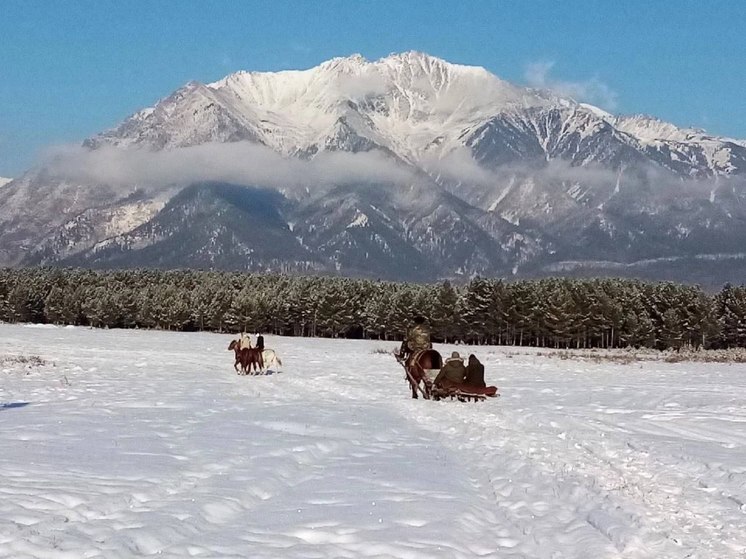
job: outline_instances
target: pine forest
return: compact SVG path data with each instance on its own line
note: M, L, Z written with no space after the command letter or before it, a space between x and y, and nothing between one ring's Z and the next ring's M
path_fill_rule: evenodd
M429 285L331 277L309 277L184 270L180 271L133 270L114 271L44 268L0 269L0 321L80 325L105 328L140 328L184 331L253 332L288 335L400 340L416 315L423 315L430 325L434 341L564 348L717 348L746 347L746 287L724 286L719 293L709 294L696 286L622 279L574 279L556 278L514 281L476 278L460 286L445 282Z

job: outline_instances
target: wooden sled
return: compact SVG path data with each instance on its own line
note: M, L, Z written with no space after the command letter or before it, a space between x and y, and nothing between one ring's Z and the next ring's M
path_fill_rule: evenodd
M500 396L497 392L497 386L478 387L465 385L450 388L434 387L433 382L441 369L422 369L423 374L422 379L425 385L425 389L421 388L406 366L405 361L399 354L394 353L395 358L405 370L405 379L420 392L424 399L442 400L447 399L453 400L455 399L462 402L472 401L476 402L486 400L486 398Z
M483 401L487 398L498 397L497 387L491 386L483 388L469 387L447 389L438 387L433 387L431 391L432 399L438 401L446 399L454 400L455 399L462 402L475 401L473 402Z

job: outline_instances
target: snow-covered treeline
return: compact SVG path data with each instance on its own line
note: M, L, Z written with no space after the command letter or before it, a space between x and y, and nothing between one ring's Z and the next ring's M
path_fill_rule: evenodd
M400 339L416 313L428 318L435 340L558 347L624 347L677 348L685 346L713 348L746 347L746 288L726 286L713 297L695 286L616 279L548 279L514 282L477 278L460 287L446 282L428 285L342 278L263 275L221 272L132 270L108 272L35 268L0 270L0 320L11 322L32 322L126 328L155 328L173 330L252 331L290 335Z

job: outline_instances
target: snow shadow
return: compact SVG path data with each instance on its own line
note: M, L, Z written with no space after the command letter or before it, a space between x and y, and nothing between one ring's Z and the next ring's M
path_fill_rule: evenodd
M0 403L0 410L16 408L24 407L30 404L28 403L30 402L11 402L7 403Z

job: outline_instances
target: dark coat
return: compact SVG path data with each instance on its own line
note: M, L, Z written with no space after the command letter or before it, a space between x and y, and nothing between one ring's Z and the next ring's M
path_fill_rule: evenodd
M439 385L443 384L448 385L463 384L466 373L466 369L461 359L454 359L452 358L447 360L445 364L437 376L434 382L435 385Z
M264 348L264 339L262 335L258 335L256 341L256 348L262 350L263 352Z
M485 387L486 385L484 377L484 367L476 357L472 355L469 359L468 365L466 368L466 374L464 384L477 387Z

